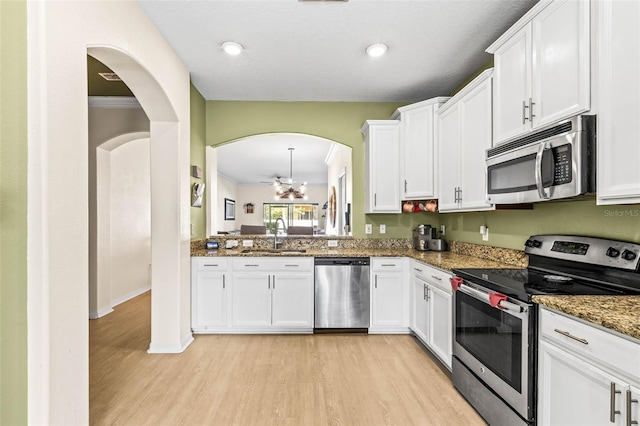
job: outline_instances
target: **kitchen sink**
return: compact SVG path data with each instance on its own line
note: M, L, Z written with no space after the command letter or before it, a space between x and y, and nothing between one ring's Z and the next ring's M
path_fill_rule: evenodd
M275 254L299 254L306 253L307 249L256 249L248 248L241 251L242 254L268 254L270 253Z

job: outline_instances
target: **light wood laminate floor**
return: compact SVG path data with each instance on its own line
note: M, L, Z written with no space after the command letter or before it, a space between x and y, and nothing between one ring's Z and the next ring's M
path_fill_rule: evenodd
M90 424L161 425L420 425L484 425L483 421L453 387L448 376L411 336L383 335L197 335L189 348L182 354L146 354L150 338L150 292L117 306L114 312L100 319L90 321Z

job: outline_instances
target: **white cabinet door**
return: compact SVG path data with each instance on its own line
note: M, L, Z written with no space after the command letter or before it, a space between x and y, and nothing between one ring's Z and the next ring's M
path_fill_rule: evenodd
M271 275L266 273L234 273L232 285L232 327L267 327L271 326Z
M532 99L531 115L533 128L541 127L588 110L590 106L590 1L556 0L538 14L532 21L533 46Z
M640 424L640 386L631 386L625 390L624 395L626 406L624 416L626 424Z
M313 274L293 274L277 274L272 276L272 325L276 327L298 327L311 328L313 327L314 291Z
M614 377L554 346L545 341L541 341L539 348L538 419L538 424L543 425L583 426L612 424L623 425L624 417L624 391L628 385ZM613 415L615 421L611 422L612 410L621 412ZM619 393L614 393L612 399L612 384Z
M374 273L372 287L372 327L385 327L394 326L398 327L407 326L404 324L405 310L405 300L403 280L401 273Z
M205 331L208 329L216 327L225 327L228 325L227 316L227 281L226 274L213 272L198 272L192 279L192 328L196 331Z
M411 280L413 303L412 331L420 338L425 345L429 345L429 303L427 299L427 283L414 275Z
M429 285L427 297L429 302L429 345L431 349L445 364L451 370L452 346L452 295L434 286Z
M460 140L461 136L460 125L460 108L458 104L452 106L444 112L439 115L437 128L438 134L439 166L439 205L438 207L440 212L456 210L459 208L458 201L458 197L460 166Z
M605 0L597 2L599 22L598 32L600 40L599 45L598 99L599 105L597 128L598 136L597 151L597 203L603 205L640 203L640 169L637 165L640 160L640 77L640 25L640 2L633 0Z
M486 70L458 93L439 110L437 120L438 147L440 168L439 173L439 212L490 210L496 207L486 201L486 177L485 150L491 147L492 118L492 70Z
M486 161L486 150L491 148L492 142L492 79L489 78L476 87L460 100L461 142L460 155L460 208L464 210L471 210L494 209L493 205L487 202L486 198L487 194Z
M494 130L493 140L495 144L526 132L530 127L528 120L528 100L530 96L531 74L531 26L527 25L511 38L494 53L495 77L493 114Z
M366 197L366 213L400 213L400 178L399 169L400 165L399 150L399 122L395 120L368 120L362 129L365 136L365 182L367 186Z

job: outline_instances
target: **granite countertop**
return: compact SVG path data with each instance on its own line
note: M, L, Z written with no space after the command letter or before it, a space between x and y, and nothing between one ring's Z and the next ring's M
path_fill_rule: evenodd
M640 340L640 296L563 296L533 296L533 301L541 305L567 314Z
M283 254L270 252L261 252L243 253L243 248L236 249L220 249L214 252L203 249L192 249L191 256L217 256L222 257L231 256L254 257L287 256L320 257L408 257L422 262L437 268L448 271L457 268L517 268L513 265L468 255L449 252L419 251L412 249L323 249L308 249L303 253L284 252Z

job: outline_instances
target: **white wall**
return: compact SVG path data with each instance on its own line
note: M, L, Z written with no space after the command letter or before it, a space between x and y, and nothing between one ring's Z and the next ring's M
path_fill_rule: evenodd
M99 318L111 312L114 302L118 302L122 296L117 297L112 293L111 222L111 151L132 140L149 137L150 121L136 100L132 98L122 98L90 97L88 114L89 124L89 149L88 153L89 175L89 318ZM149 153L147 153L147 165L149 162ZM150 211L148 217L150 221Z
M342 144L336 143L335 146L335 151L328 164L328 182L327 195L331 187L335 186L337 192L339 185L338 180L341 173L346 169L347 187L347 191L346 198L347 202L352 204L353 196L352 171L352 149ZM328 210L326 210L327 220L326 233L332 235L341 235L345 231L338 229L339 218L336 216L335 227L331 227L330 221L328 219Z
M238 230L240 226L236 220L225 220L225 210L224 199L227 198L236 201L236 218L237 218L239 208L238 197L238 185L233 182L222 175L218 174L217 185L217 212L218 210L217 219L217 225L213 231L217 233L219 231L229 231Z
M150 153L149 139L142 139L129 142L111 151L110 191L111 269L110 277L111 303L113 307L149 289L151 285L150 263L151 245Z
M190 196L189 179L190 119L190 82L188 70L135 1L31 1L27 3L28 117L28 301L28 415L30 424L88 424L88 268L89 224L88 205L88 123L86 55L91 54L118 74L132 90L150 119L152 195L152 275L153 279L151 341L148 349L153 352L179 352L191 342L189 269L190 265Z

